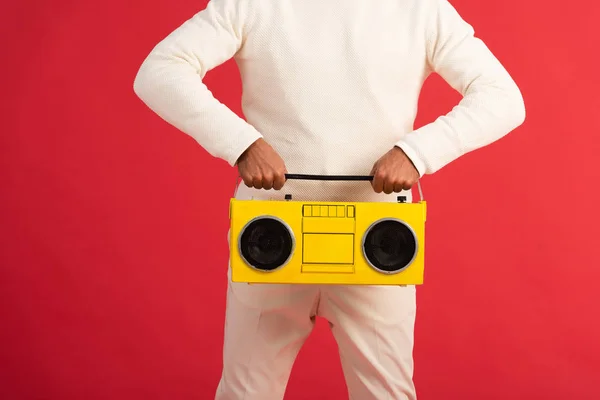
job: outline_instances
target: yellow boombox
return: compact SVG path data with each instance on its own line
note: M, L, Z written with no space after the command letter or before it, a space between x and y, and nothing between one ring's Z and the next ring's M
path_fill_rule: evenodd
M426 205L418 182L420 197L419 202L409 204L404 196L399 196L397 202L340 202L294 201L289 194L285 196L285 200L240 200L232 198L230 204L230 262L232 281L248 283L399 285L418 285L423 283L424 271L424 244L426 213ZM372 180L372 176L340 176L288 175L287 179L338 180Z

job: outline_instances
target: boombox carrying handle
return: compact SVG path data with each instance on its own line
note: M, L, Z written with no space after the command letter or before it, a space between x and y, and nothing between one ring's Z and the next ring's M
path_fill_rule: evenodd
M285 179L306 180L331 181L371 181L375 178L370 175L324 175L302 174L285 174ZM424 202L424 199L421 185L418 179L417 184L420 200ZM237 192L237 179L236 182L236 188L234 196ZM239 179L242 177L238 177L238 181Z
M299 174L285 174L286 179L310 180L331 181L371 181L375 178L370 175L321 175ZM419 179L417 183L420 199L422 201L424 200L423 195L422 188Z

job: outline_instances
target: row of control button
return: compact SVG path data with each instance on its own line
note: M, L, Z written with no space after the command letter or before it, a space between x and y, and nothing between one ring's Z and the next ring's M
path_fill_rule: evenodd
M355 207L352 205L345 206L343 205L303 205L303 216L308 217L343 217L354 218L355 212Z

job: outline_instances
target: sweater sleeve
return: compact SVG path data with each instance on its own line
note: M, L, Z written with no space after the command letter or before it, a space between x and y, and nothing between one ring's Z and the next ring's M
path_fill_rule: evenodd
M138 97L153 111L167 122L192 137L211 155L224 160L234 167L238 158L251 144L262 136L256 129L215 98L203 82L204 75L212 69L230 59L239 51L243 43L246 29L245 18L244 1L234 0L211 0L205 9L199 12L180 26L154 47L142 64L134 80L134 90Z
M463 20L454 7L446 0L431 0L434 8L426 28L427 44L427 60L431 71L437 73L453 88L463 96L460 102L447 114L424 126L409 133L397 143L414 163L421 176L434 173L446 165L467 153L487 145L501 138L522 124L525 118L525 108L523 98L519 89L509 74L483 42L475 36L473 28Z

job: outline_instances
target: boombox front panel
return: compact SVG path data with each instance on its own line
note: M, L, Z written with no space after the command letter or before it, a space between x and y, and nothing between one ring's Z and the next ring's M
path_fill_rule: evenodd
M383 285L418 284L423 283L424 261L424 229L426 214L425 203L360 203L243 200L232 199L230 209L230 261L233 281L254 283L341 284ZM414 254L392 257L389 252L401 244L406 248L414 248ZM404 268L398 271L398 267L407 264Z

